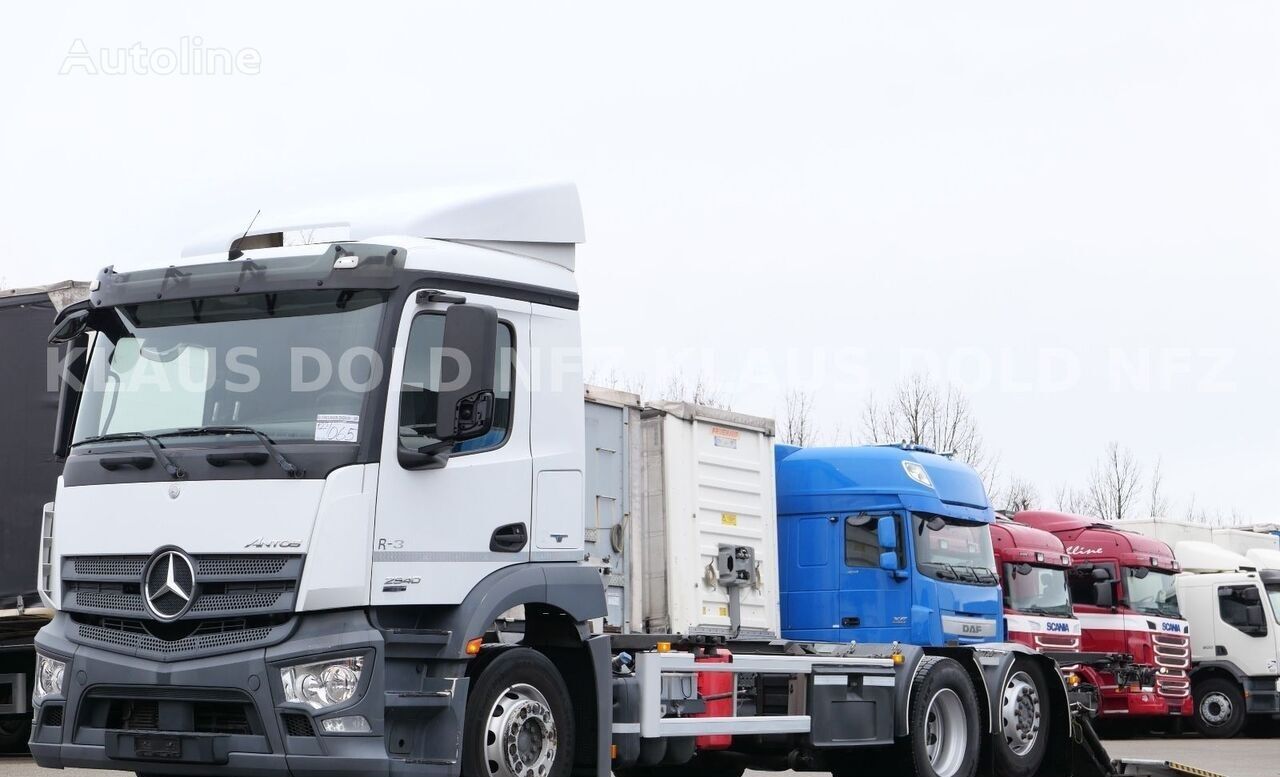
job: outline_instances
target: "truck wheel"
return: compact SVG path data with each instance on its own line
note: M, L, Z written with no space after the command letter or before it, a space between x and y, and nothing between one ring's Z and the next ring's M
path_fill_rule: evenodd
M980 743L979 714L975 689L968 675L955 660L929 655L922 659L912 691L908 720L910 733L906 745L910 755L912 773L918 777L973 777L978 767Z
M1227 738L1235 736L1239 732L1246 722L1245 700L1238 686L1232 681L1220 678L1211 678L1195 685L1194 692L1195 715L1194 720L1196 728L1203 736L1211 738Z
M1039 668L1024 660L1016 660L1000 693L999 730L995 736L995 772L998 777L1033 777L1040 769L1048 747L1049 715L1048 699L1045 684Z
M463 732L462 773L465 777L569 777L574 757L574 737L572 704L565 683L552 663L542 654L529 648L507 650L486 666L472 686L467 703Z
M0 752L7 753L22 752L26 750L28 740L30 736L30 724L31 720L29 716L0 718Z

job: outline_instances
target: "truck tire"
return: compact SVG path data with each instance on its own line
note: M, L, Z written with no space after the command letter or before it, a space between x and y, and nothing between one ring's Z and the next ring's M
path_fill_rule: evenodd
M1034 777L1038 772L1047 753L1050 711L1046 685L1040 669L1029 661L1018 659L1013 664L1000 692L997 722L998 729L994 737L995 774L999 777Z
M919 777L973 777L978 768L980 748L980 714L974 686L965 670L953 659L934 656L928 656L922 659L916 675L908 712L909 736L904 744L911 768L909 773Z
M523 777L528 774L543 777L568 777L573 767L575 738L572 702L564 681L549 659L529 647L507 650L486 666L470 687L463 727L462 777Z
M1229 738L1238 734L1245 724L1247 716L1244 697L1236 682L1223 678L1211 678L1195 685L1193 689L1194 705L1194 724L1199 733L1208 738Z
M30 736L30 716L0 717L0 753L10 753L25 752L27 748L27 743Z

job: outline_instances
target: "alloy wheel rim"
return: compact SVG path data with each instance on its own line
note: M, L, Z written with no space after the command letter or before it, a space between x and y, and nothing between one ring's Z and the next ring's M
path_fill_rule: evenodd
M553 714L545 697L537 688L527 684L513 684L497 697L487 716L485 729L485 760L489 777L547 777L555 761L557 749L557 729Z
M1002 731L1007 745L1016 756L1024 756L1033 749L1038 738L1042 721L1041 703L1034 683L1027 673L1019 671L1011 675L1004 689L1002 699Z
M967 748L967 728L965 711L959 696L951 689L941 689L931 698L926 709L925 722L926 752L930 764L937 777L951 777L960 771Z

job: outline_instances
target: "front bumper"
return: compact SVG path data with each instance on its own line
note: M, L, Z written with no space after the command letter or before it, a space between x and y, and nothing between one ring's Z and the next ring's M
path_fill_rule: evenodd
M1280 715L1280 680L1273 676L1245 678L1246 710L1248 714L1270 715Z
M1179 698L1167 697L1153 691L1135 690L1117 690L1113 688L1101 690L1099 716L1106 717L1114 716L1141 717L1190 716L1193 711L1193 702L1190 696Z
M36 706L30 748L36 763L46 768L80 767L177 774L218 772L229 775L313 774L318 775L385 775L407 771L406 761L389 756L384 684L386 654L382 633L372 626L363 610L297 616L291 637L274 646L181 661L164 662L75 643L68 636L75 625L62 613L36 636L37 650L67 661L63 695L44 699ZM278 665L338 655L365 654L366 658L360 689L352 702L321 712L284 700ZM363 715L372 727L369 734L326 734L320 726L322 719L346 715Z

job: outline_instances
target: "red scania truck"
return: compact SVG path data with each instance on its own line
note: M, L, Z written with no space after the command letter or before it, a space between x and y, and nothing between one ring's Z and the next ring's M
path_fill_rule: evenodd
M990 526L993 548L1004 590L1004 609L1007 638L1046 654L1077 653L1081 650L1081 626L1073 612L1067 578L1072 565L1062 543L1055 535L1002 517Z
M1174 577L1180 569L1169 546L1158 540L1115 529L1093 518L1056 512L1026 511L1014 515L1014 521L1052 533L1063 543L1072 563L1067 579L1075 613L1081 625L1083 653L1113 658L1083 663L1077 671L1099 690L1098 717L1116 719L1191 715L1189 627L1178 607Z

